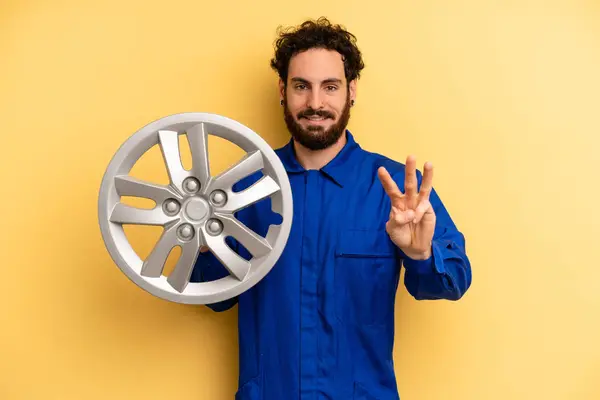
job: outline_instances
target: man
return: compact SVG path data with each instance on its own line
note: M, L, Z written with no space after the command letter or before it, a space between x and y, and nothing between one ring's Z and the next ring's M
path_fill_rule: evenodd
M357 80L364 65L353 35L321 17L318 21L307 21L295 29L280 33L271 65L277 71L284 118L292 137L289 143L276 151L288 174L293 192L294 212L290 236L281 257L267 276L251 289L232 300L209 305L214 311L224 311L237 303L239 307L239 387L236 400L351 399L399 399L393 364L394 306L401 265L405 267L404 285L415 299L460 299L471 284L470 263L465 252L465 242L432 186L432 165L425 163L423 175L416 171L416 160L409 156L405 165L362 149L347 128L351 107L355 104ZM257 233L265 235L270 224L277 223L267 200L242 210L237 217ZM204 281L220 278L228 273L209 251L199 257L192 279ZM233 239L228 243L246 259L252 256ZM259 174L239 182L237 190L244 189L260 178Z

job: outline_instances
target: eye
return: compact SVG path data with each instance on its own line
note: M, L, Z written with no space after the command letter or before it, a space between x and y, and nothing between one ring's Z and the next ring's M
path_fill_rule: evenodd
M333 85L330 85L326 87L326 90L329 91L333 91L337 90L337 86Z
M294 87L298 90L301 90L306 89L306 85L304 84L298 84Z

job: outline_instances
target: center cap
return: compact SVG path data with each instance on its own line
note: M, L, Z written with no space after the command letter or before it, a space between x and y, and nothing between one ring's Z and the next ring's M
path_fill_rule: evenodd
M186 214L189 219L196 221L200 221L205 218L206 218L209 212L209 207L208 203L204 200L200 198L193 198L186 204L185 209Z

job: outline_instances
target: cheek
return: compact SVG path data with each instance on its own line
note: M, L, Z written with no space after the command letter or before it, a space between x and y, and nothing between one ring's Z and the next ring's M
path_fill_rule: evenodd
M326 104L326 109L330 110L333 114L335 114L336 119L340 117L344 110L346 103L346 99L344 98L339 98L335 97L337 98L331 98Z
M305 110L304 104L295 104L292 102L288 102L288 109L294 118L295 119L297 119L297 115Z
M299 96L289 96L287 99L288 103L288 107L291 112L295 113L304 109L305 103L305 101Z

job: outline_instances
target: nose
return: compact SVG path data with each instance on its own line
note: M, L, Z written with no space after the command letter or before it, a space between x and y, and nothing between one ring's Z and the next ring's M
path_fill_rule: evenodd
M309 107L315 110L322 108L323 106L322 102L323 102L321 94L319 90L315 89L310 92L310 93L307 99L307 107Z

